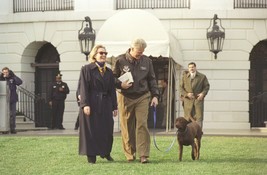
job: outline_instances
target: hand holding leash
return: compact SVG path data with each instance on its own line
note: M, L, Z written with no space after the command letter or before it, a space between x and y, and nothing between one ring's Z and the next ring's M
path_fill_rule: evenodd
M155 109L158 104L158 100L157 97L153 97L151 101L151 107L152 105Z

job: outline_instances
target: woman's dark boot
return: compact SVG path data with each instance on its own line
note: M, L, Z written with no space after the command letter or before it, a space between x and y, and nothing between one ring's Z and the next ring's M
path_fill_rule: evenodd
M93 164L97 163L96 162L96 156L87 156L88 163Z
M101 156L99 157L107 159L109 161L114 161L114 160L110 155L109 153L109 155Z

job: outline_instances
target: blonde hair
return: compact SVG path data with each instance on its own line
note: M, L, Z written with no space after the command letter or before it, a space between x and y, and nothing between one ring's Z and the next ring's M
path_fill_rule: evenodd
M132 49L133 48L144 49L148 46L147 45L144 39L140 38L137 38L133 40L131 44Z
M103 45L99 44L97 45L95 45L91 51L89 55L89 62L95 62L96 61L95 56L97 54L97 50L100 48L102 48L106 50L106 49Z

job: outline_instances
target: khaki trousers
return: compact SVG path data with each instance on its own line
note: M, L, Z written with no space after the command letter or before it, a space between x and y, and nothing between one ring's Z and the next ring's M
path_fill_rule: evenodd
M189 116L192 116L201 127L202 129L203 125L203 121L204 105L204 100L195 100L197 99L192 100L185 98L184 101L184 116L189 122Z
M139 157L144 156L149 157L150 149L150 136L147 124L148 115L148 111L150 98L150 93L145 94L137 99L131 99L124 96L118 93L118 105L120 120L121 132L122 138L122 142L124 153L128 161L129 160L134 160L136 152Z

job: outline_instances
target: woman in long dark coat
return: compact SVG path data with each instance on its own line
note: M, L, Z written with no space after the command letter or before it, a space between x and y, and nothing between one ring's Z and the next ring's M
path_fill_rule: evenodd
M112 149L113 139L113 131L114 123L113 116L117 116L117 102L116 93L113 74L111 70L105 65L107 53L105 47L101 45L96 45L92 50L90 54L90 59L91 63L82 67L80 75L80 86L79 91L81 99L80 102L81 113L80 118L79 148L79 155L86 155L89 163L96 163L96 156L101 156L101 158L105 158L109 161L114 161L110 154Z

